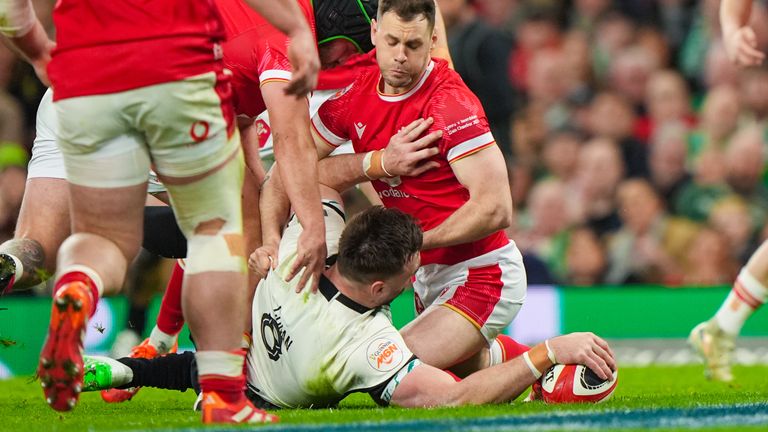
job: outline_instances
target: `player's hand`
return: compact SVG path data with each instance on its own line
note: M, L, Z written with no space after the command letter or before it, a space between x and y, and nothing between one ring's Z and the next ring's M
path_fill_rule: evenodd
M317 50L317 46L314 37L308 27L291 35L287 54L292 67L292 78L285 90L286 94L295 96L299 98L306 96L316 87L320 68L320 63Z
M276 246L270 246L266 245L258 248L251 254L248 260L248 265L250 270L262 279L265 279L270 269L275 269L277 265L278 249Z
M418 119L403 128L391 138L382 155L382 164L387 172L395 176L417 176L431 169L437 168L440 164L436 161L426 161L440 152L438 148L431 145L442 136L442 130L434 131L422 137L421 136L435 122L431 117L426 119Z
M741 66L752 66L761 64L765 58L765 54L758 50L757 37L753 29L749 26L745 26L724 34L724 43L726 52L730 60L735 64Z
M613 373L617 368L614 354L607 342L589 331L584 333L573 333L566 335L553 338L548 341L549 345L555 356L556 361L560 364L582 364L587 366L601 378L606 380L611 378Z
M305 227L298 239L297 252L297 257L290 270L286 280L291 281L304 267L305 271L302 274L299 283L296 287L297 294L302 291L310 280L311 277L312 284L310 288L311 292L317 292L320 275L324 271L327 254L325 232L324 224L321 224L318 229L312 229Z

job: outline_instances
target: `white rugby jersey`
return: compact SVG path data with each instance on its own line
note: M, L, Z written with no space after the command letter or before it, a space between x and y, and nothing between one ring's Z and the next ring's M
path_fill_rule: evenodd
M388 381L402 370L409 370L418 363L392 323L389 307L384 306L371 309L357 303L340 293L327 278L321 277L318 292L314 294L306 290L298 294L294 292L299 276L291 282L285 282L284 278L296 256L295 245L292 252L282 259L278 268L270 273L258 286L253 303L253 342L247 357L249 388L266 401L279 407L287 408L334 405L351 392L369 392L378 403L388 403L395 386ZM281 247L290 241L301 230L290 230L285 231ZM339 219L327 211L326 225L338 224ZM334 248L329 247L329 253L335 253Z

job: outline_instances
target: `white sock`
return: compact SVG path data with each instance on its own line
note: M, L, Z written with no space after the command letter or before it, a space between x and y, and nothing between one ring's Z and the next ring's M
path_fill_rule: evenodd
M196 351L195 356L198 369L198 373L200 377L208 375L215 375L234 378L242 376L243 372L244 356L242 352L220 351L212 351Z
M739 274L733 287L725 301L715 315L718 325L727 333L735 336L739 334L745 322L768 298L768 289L744 267Z
M494 340L489 348L489 367L500 364L504 362L504 358L503 349L499 343L498 340Z
M158 354L165 354L169 352L175 344L177 340L178 335L171 335L164 332L156 325L152 330L149 337L149 343L157 349Z

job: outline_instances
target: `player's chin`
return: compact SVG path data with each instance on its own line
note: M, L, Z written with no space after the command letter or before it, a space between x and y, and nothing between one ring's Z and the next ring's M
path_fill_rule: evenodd
M412 78L408 75L395 73L391 73L384 77L388 85L395 88L403 88L408 86L412 82Z

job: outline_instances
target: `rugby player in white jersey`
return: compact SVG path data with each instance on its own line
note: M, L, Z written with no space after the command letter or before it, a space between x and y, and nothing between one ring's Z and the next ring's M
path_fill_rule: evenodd
M280 265L269 272L258 288L253 303L253 342L247 356L247 394L261 408L332 407L351 392L365 392L382 405L392 404L404 407L423 407L506 402L516 398L556 361L562 363L591 363L599 377L608 378L616 366L612 351L606 342L591 333L579 333L553 338L532 348L528 353L458 381L451 374L423 363L411 352L392 323L388 305L404 289L419 266L422 231L414 219L398 210L373 207L354 217L345 228L338 196L326 188L323 193L330 265L321 278L318 292L304 291L296 294L297 281L287 282L285 277L297 255L296 243L302 229L294 217L287 226L280 245ZM92 357L86 359L86 390L99 390L106 387L138 385L183 390L194 386L194 355L184 353L153 359L112 359ZM258 269L269 268L269 263L255 263Z

